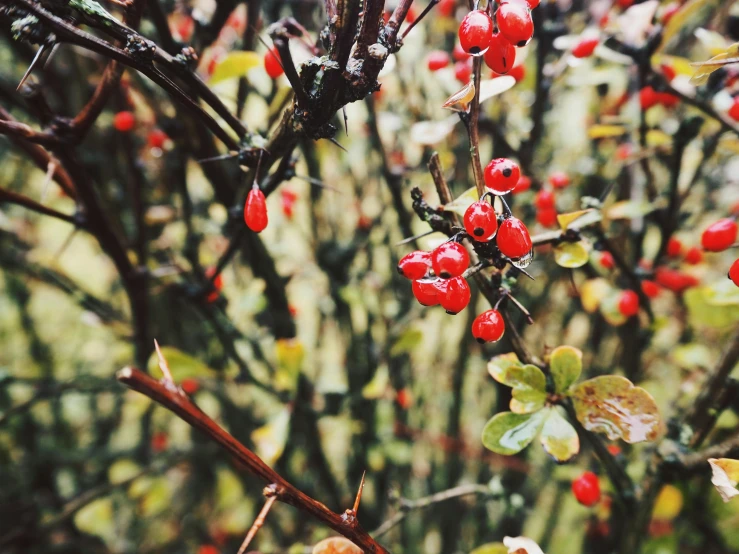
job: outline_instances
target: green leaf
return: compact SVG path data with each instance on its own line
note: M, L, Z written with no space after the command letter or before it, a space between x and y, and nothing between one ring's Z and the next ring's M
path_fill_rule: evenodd
M582 369L582 353L580 350L570 346L560 346L551 353L550 360L550 369L555 385L555 392L561 393L567 390L577 379L581 373Z
M543 408L546 402L547 396L545 391L532 388L526 387L524 388L515 388L512 392L512 399L510 402L510 407L511 411L517 414L525 414L534 412Z
M504 544L498 542L496 543L490 543L477 547L468 554L508 554L509 550Z
M554 247L554 255L555 261L559 266L572 269L581 267L589 261L590 244L582 240L577 242L564 242Z
M390 352L390 356L397 356L401 354L410 352L416 348L421 342L423 338L423 334L421 330L413 327L408 327L398 338L391 347Z
M531 443L539 431L544 420L545 411L541 410L531 414L517 414L510 412L504 412L497 414L486 423L482 435L482 443L488 449L499 454L510 455L518 453Z
M604 433L612 440L620 438L629 443L633 443L656 439L661 425L657 406L651 395L643 389L634 385L624 377L612 375L606 375L587 380L570 389L577 417L586 430Z
M724 278L719 281L709 286L706 296L706 300L709 305L716 306L739 306L739 289L729 278Z
M488 364L488 371L493 378L500 383L515 389L530 389L542 391L546 391L546 378L544 374L538 367L531 365L522 365L514 354L506 354L492 359Z
M113 502L110 497L104 497L95 500L84 506L74 515L74 522L76 527L82 532L99 537L110 545L116 537L116 526L113 518L114 514Z
M209 80L209 84L212 85L225 80L233 78L244 77L248 71L260 65L262 61L261 57L257 53L250 51L235 51L230 53L217 64L213 73Z
M727 502L739 494L739 490L736 488L739 481L739 460L723 458L719 459L709 458L708 461L712 469L712 482L725 502Z
M507 371L512 367L522 367L523 365L518 359L517 355L513 352L502 354L494 357L489 361L487 366L489 374L497 381L503 384L508 384L502 380Z
M284 451L289 431L290 417L291 412L288 408L284 408L271 418L268 423L252 432L251 438L255 445L255 449L258 456L268 465L272 466L281 456Z
M165 358L175 381L179 383L179 381L186 378L207 377L215 375L215 371L199 360L188 354L174 347L162 346L160 349L164 358ZM147 362L147 367L150 374L157 376L162 376L157 355L154 351Z
M540 439L542 445L545 451L549 454L558 462L565 462L569 460L578 453L580 448L579 437L576 431L563 415L564 410L560 407L555 407L544 410L547 414L547 418L542 428Z
M697 287L686 290L683 295L683 299L689 312L689 323L695 326L708 327L716 329L726 328L736 325L739 320L739 306L727 304L714 304L716 293L709 287Z

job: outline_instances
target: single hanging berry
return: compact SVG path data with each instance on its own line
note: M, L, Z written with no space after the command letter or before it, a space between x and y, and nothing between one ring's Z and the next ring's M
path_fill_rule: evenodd
M450 61L450 56L446 52L439 50L433 51L427 56L427 65L429 70L433 72L443 68L449 65Z
M423 251L414 251L403 257L399 262L397 268L399 274L411 280L417 280L425 277L431 267L431 253Z
M574 495L578 502L588 507L594 506L600 500L601 494L599 481L597 476L592 472L585 472L572 482L572 490Z
M659 295L660 291L660 286L653 281L649 280L644 280L641 284L641 288L645 295L649 298L654 298Z
M466 211L464 217L464 226L466 231L474 240L482 242L487 242L493 237L497 230L497 215L492 205L484 200L480 200L470 205Z
M516 58L516 49L508 40L499 33L493 33L488 50L484 53L484 60L487 66L493 71L498 74L506 74L512 68Z
M212 286L213 290L210 291L206 297L206 301L209 303L213 303L217 301L220 295L220 291L222 290L223 286L223 277L221 272L213 280L213 277L216 273L217 267L209 267L205 272L205 276L208 280L212 280Z
M528 230L522 221L514 217L509 217L502 222L499 228L496 238L497 246L504 255L512 259L516 259L526 255L531 251L532 247L531 239Z
M678 239L674 237L669 237L666 247L666 252L669 257L675 258L680 256L682 252L683 247L682 242Z
M279 54L276 48L274 47L268 50L265 54L264 61L264 68L270 78L275 79L279 78L284 72Z
M710 225L703 233L701 238L701 242L704 250L715 252L719 252L727 249L736 241L738 229L737 224L733 219L728 218L724 218Z
M505 330L505 324L502 315L496 309L491 309L477 316L472 325L472 334L479 343L492 342L496 342L502 338Z
M450 315L454 315L462 311L469 303L471 297L471 293L469 285L464 277L458 276L447 280L445 292L438 297L441 305Z
M566 187L570 184L570 180L568 175L564 172L560 171L554 171L549 177L549 181L553 188L557 189L561 189Z
M555 209L555 197L553 191L546 189L544 189L539 191L536 195L534 203L537 208L542 209L548 209L546 208Z
M612 270L615 266L615 261L612 254L607 251L603 251L600 255L599 261L601 266L608 270Z
M496 14L496 19L500 33L512 44L520 47L524 46L531 40L534 31L533 22L530 9L525 3L521 2L512 1L501 5Z
M521 175L515 187L512 192L513 196L527 191L531 188L532 182L531 178L524 175Z
M434 282L436 280L428 279L421 280L414 280L412 283L412 292L419 303L425 306L434 306L439 304L438 290Z
M437 247L432 253L432 266L436 275L445 279L460 276L466 270L469 265L469 254L464 246L455 242L446 242Z
M244 217L247 227L251 230L258 233L265 229L268 223L268 216L265 196L257 184L255 183L252 188L247 197L244 210Z
M636 292L632 290L625 290L620 295L618 303L618 308L621 314L627 317L632 317L638 314L639 310L639 298Z
M557 223L557 213L556 209L552 208L544 208L542 209L538 209L536 213L536 221L541 225L545 227L554 227Z
M581 40L573 47L572 51L572 55L577 58L585 58L591 56L599 43L599 38L586 38Z
M729 270L728 276L731 281L739 288L739 259L734 261Z
M134 127L136 123L136 119L134 114L130 111L122 111L115 114L113 121L113 126L117 131L122 132L130 132Z
M168 138L165 132L158 128L153 128L150 132L148 136L148 141L149 145L153 148L163 148Z
M472 65L466 61L461 61L454 64L454 71L455 77L460 83L465 84L469 83L472 73Z
M499 195L503 195L512 191L516 186L520 177L520 170L519 165L507 158L498 158L490 161L484 170L484 180L487 187L491 189L494 194Z
M489 48L493 32L493 23L491 18L485 11L479 10L475 10L468 13L461 23L458 32L460 44L465 52L472 55L479 55L485 52Z
M697 247L692 247L687 250L685 257L685 262L691 265L696 265L700 263L703 259L703 254L702 250Z

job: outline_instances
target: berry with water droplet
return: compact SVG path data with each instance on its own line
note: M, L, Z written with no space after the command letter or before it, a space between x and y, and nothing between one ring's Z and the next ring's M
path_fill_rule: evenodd
M485 11L479 10L473 10L467 14L461 23L458 32L461 47L467 53L473 55L479 55L489 48L493 32L493 23L491 18Z
M441 306L451 315L461 312L469 303L471 297L471 293L469 285L464 277L459 276L448 279L445 292L439 296Z
M412 292L419 303L425 306L434 306L439 304L438 289L435 283L436 279L424 279L422 280L414 280L412 283Z
M404 256L399 262L397 268L399 274L411 280L417 280L423 278L428 272L431 267L431 253L423 251L414 251Z
M496 238L496 242L501 252L509 258L514 259L524 256L530 252L532 248L532 244L529 232L522 221L514 217L509 217L501 223Z
M492 238L497 230L497 216L494 209L491 204L483 200L480 200L470 205L467 209L464 216L464 226L466 231L475 241L486 242Z
M737 224L733 219L728 218L724 218L710 225L702 234L701 241L704 250L715 252L723 251L728 248L736 241L738 229Z
M502 315L495 308L484 312L476 317L472 325L472 334L479 343L492 342L496 342L502 338L505 330L505 324Z
M510 2L502 4L496 13L496 19L500 33L512 44L520 47L524 46L531 40L534 30L533 22L530 8L525 3L517 2Z
M445 279L460 276L469 265L469 254L464 246L455 242L446 242L437 247L432 253L432 266L436 275Z
M490 161L484 170L484 180L487 187L491 189L494 194L499 195L503 195L512 191L516 186L520 177L520 168L515 162L507 158L498 158Z
M516 49L508 40L499 33L493 33L488 50L484 53L484 60L487 66L493 71L498 74L505 74L512 69L516 56Z
M247 227L253 231L258 233L265 229L268 223L268 216L265 196L257 184L255 183L252 188L247 197L244 210L244 217Z

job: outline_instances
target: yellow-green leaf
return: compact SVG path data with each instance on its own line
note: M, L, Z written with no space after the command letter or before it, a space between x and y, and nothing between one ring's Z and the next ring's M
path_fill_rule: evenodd
M102 538L104 541L109 542L114 539L116 532L116 526L113 518L114 512L112 499L109 497L105 497L94 500L80 509L74 516L74 522L76 527L82 532Z
M421 342L423 338L423 334L420 329L413 327L409 327L401 334L391 347L390 352L390 356L397 356L401 354L410 352L416 348Z
M580 288L581 295L580 299L584 310L588 313L593 313L598 310L602 302L608 295L611 290L611 285L606 279L602 278L588 279Z
M560 346L553 350L550 357L550 369L555 385L555 392L560 393L565 391L577 380L582 370L582 353L579 349L569 346Z
M538 367L528 364L524 366L518 360L513 353L494 357L488 364L488 371L493 378L500 383L515 389L531 389L545 391L546 383L546 377Z
M701 15L701 11L705 9L709 17L715 8L719 0L691 0L681 6L679 10L671 17L663 32L660 49L664 48L678 33L690 32L698 22L705 20Z
M652 514L652 518L656 520L670 521L674 519L679 515L684 503L682 492L675 486L668 484L663 486L658 495L655 504Z
M247 72L261 64L262 59L257 53L250 51L235 51L230 53L221 60L217 64L212 75L209 80L209 84L213 85L222 81L233 78L245 77Z
M453 212L463 217L468 207L479 199L478 193L476 188L472 187L457 197L451 202L443 206L443 211Z
M572 269L581 267L587 263L589 259L589 254L591 247L590 243L583 240L576 242L564 242L554 247L554 257L555 261L559 266Z
M503 543L488 543L480 546L471 551L470 554L508 554L509 550Z
M543 408L546 402L547 396L545 391L526 387L528 388L515 388L512 392L512 398L509 405L512 413L523 414L532 413Z
M598 222L602 220L602 215L599 210L596 210L591 208L589 209L576 211L557 215L557 220L560 227L563 231L568 229L573 223L577 222L580 227Z
M162 346L160 349L163 356L166 360L175 382L188 378L213 376L215 372L201 361L174 347ZM157 355L154 351L147 362L147 367L150 374L161 375L159 367L159 360Z
M444 103L442 107L450 110L466 112L475 95L475 86L472 80L461 89L449 97Z
M739 43L735 43L730 46L723 52L716 55L707 61L694 64L697 68L695 73L691 79L690 83L697 85L702 85L706 83L711 74L729 63L739 63Z
M569 460L579 452L580 446L578 434L574 428L567 420L563 414L564 410L560 407L551 407L543 411L547 414L541 433L540 440L544 450L554 458L558 462L565 462Z
M577 418L586 430L604 433L612 440L621 439L629 443L634 443L656 439L659 433L661 424L657 406L652 396L645 390L632 384L629 380L621 376L605 375L585 381L570 389Z
M599 124L591 126L588 130L588 138L595 139L623 136L627 131L625 127L618 125L605 125Z
M499 454L508 455L516 454L531 443L538 433L544 421L545 410L540 410L532 414L517 414L510 412L504 412L497 414L486 423L482 435L482 443L488 449Z
M274 465L283 453L288 436L290 419L290 411L287 407L277 413L268 423L252 432L251 438L256 448L256 453L268 465Z
M739 494L737 487L739 483L739 460L723 458L719 459L711 458L707 460L713 472L711 481L718 491L724 501L727 502Z

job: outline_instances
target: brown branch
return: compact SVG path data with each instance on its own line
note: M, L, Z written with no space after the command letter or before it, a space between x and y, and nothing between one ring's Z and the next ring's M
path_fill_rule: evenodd
M186 395L165 385L134 368L125 368L116 374L119 381L130 388L145 395L172 412L195 428L201 431L228 452L254 475L269 485L275 484L275 496L279 501L293 506L314 517L351 541L369 554L388 552L356 523L350 525L338 514L330 510L323 504L305 494L287 481L268 466L254 453L234 438L197 407Z
M69 215L43 205L25 196L12 191L0 188L0 204L7 203L23 206L31 210L40 214L50 216L55 218L72 224L81 227L83 226L82 221L77 219L75 215Z
M24 123L4 119L0 119L0 134L3 134L23 139L30 142L46 146L50 146L60 143L59 137L52 133L43 131L39 131Z
M265 487L263 494L268 498L247 534L242 544L239 549L237 554L243 554L246 550L260 528L262 527L271 508L278 498L276 494L277 486L273 484Z
M476 189L480 198L486 193L486 189L480 157L479 148L479 132L478 123L480 111L480 92L482 57L478 56L473 59L473 77L475 85L475 91L473 99L470 106L470 110L468 114L463 114L462 118L467 128L470 146L470 151L472 159L472 164L473 176Z

